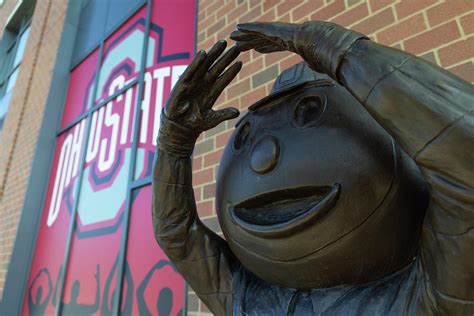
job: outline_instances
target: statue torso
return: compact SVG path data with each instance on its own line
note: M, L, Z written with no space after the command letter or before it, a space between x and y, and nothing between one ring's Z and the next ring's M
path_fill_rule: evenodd
M237 274L235 279L236 289L234 293L234 315L412 315L425 314L428 309L423 306L424 284L423 276L416 261L398 272L383 279L357 286L340 286L322 289L315 289L309 292L299 292L294 289L283 288L269 284L261 280L243 268Z

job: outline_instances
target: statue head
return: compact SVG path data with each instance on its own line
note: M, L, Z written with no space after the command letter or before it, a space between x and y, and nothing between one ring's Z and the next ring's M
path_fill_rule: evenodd
M277 78L271 94L250 107L248 112L238 123L224 151L217 178L216 202L219 221L230 248L245 267L263 280L286 287L304 289L368 282L393 273L411 262L416 254L422 221L427 204L427 190L417 167L390 136L346 89L326 76L316 73L301 63L285 71Z

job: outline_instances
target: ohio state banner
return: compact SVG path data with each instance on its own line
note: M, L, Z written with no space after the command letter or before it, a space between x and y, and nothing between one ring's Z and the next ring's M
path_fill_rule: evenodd
M161 110L173 86L194 55L196 7L195 0L153 0L150 23L147 29L147 4L141 8L104 41L102 50L100 46L72 70L61 123L62 131L58 137L37 239L24 301L23 315L52 315L60 303L63 315L111 315L116 291L121 291L120 313L124 315L179 315L184 309L185 283L154 240L151 218L151 192L150 179ZM119 255L125 245L127 249L123 259ZM121 288L117 288L118 277L122 279ZM119 266L123 266L123 275L118 275ZM60 280L61 271L66 271L64 280ZM126 204L127 193L131 202ZM148 45L143 49L146 38ZM124 242L121 236L127 234ZM130 183L142 183L135 186Z

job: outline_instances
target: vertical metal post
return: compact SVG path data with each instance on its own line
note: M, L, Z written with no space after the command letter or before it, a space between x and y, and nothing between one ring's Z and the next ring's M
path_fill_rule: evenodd
M133 132L133 136L131 152L131 157L129 165L129 169L127 189L127 194L125 203L124 216L121 239L121 246L119 252L119 257L116 280L116 288L113 300L112 315L119 315L120 311L122 294L123 280L125 268L127 249L128 236L133 190L133 184L135 173L136 157L138 146L138 140L140 129L140 114L142 103L142 98L147 57L148 47L148 43L151 20L152 4L152 0L146 0L147 9L146 13L145 36L142 49L142 54L136 101L136 105L134 113Z

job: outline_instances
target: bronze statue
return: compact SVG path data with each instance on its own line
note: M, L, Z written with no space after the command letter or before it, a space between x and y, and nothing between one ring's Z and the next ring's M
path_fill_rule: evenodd
M242 23L231 35L237 44L225 53L226 41L219 41L208 53L200 51L175 86L163 112L154 172L153 222L157 241L197 294L216 315L421 315L428 314L473 315L474 309L474 87L439 67L407 53L372 42L364 35L327 22L296 23ZM277 79L271 94L250 107L248 113L239 122L224 151L217 178L216 211L226 240L222 239L203 225L197 215L192 186L191 154L198 134L238 115L238 110L231 108L213 111L212 104L241 68L240 61L229 66L242 51L251 49L264 53L287 50L301 55L305 62L283 72Z

